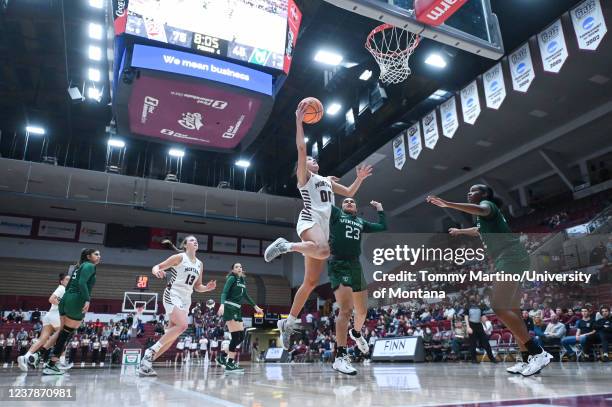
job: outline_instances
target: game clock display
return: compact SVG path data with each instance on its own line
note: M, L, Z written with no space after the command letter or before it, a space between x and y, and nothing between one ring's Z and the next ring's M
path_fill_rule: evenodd
M149 276L143 275L141 275L137 277L136 282L136 286L135 288L140 290L144 290L148 289L149 285Z

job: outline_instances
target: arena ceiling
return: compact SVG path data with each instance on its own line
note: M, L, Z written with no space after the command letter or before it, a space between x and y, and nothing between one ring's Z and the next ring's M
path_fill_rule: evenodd
M0 151L3 157L21 158L20 144L24 122L34 120L46 123L50 134L49 149L58 156L60 164L103 171L106 150L104 130L111 117L109 106L92 103L71 104L65 88L83 80L87 65L85 30L89 21L96 17L85 1L39 0L9 0L0 11ZM357 77L366 68L376 70L374 62L363 46L364 37L378 23L337 8L321 0L297 1L305 14L291 74L279 94L270 119L257 139L243 154L252 161L247 189L258 190L262 184L273 194L295 196L294 180L290 175L295 159L293 139L295 105L304 96L315 96L326 102L333 97L353 104L359 89L367 85ZM485 111L474 128L462 130L452 142L443 139L433 152L426 151L416 165L407 164L410 173L395 183L381 162L375 184L385 187L367 194L378 195L392 187L415 192L396 198L395 206L414 199L431 187L454 178L460 169L467 166L474 168L537 136L551 131L575 112L592 110L610 94L609 82L600 86L587 80L593 75L610 72L609 67L583 63L572 53L562 76L538 77L527 97L510 94L500 112ZM378 112L357 123L357 130L348 137L343 136L344 115L328 118L306 130L312 140L330 136L332 141L321 153L322 172L339 175L352 172L352 168L375 152L388 155L384 147L413 117L414 110L427 108L426 98L438 89L457 91L491 66L493 61L460 51L453 53L448 68L436 72L421 62L428 51L440 48L436 42L424 41L413 57L413 74L404 84L388 87L389 100ZM535 4L492 0L493 9L499 18L506 50L510 52L578 2L573 0L549 0ZM215 186L221 174L229 174L237 156L190 150L184 160L186 182ZM130 139L127 157L129 175L164 178L160 164L145 170L138 166L142 156L152 155L154 162L163 163L166 147ZM342 50L346 60L358 64L352 68L342 68L325 87L324 68L313 61L313 54L323 45ZM579 78L564 98L557 93L560 77ZM549 113L543 119L528 115L534 109ZM610 52L609 35L598 53ZM437 164L449 168L438 173L430 169ZM491 142L489 147L473 147L480 140Z

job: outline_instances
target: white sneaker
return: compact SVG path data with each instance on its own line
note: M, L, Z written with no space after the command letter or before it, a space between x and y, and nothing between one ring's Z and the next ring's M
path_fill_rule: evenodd
M552 359L552 355L544 350L539 354L529 356L528 362L528 366L519 373L526 377L533 375L538 373L545 367L549 364Z
M17 358L18 366L19 367L21 371L26 372L28 371L28 367L26 357L27 356L23 355Z
M74 365L74 364L70 362L68 363L67 364L65 360L63 362L61 361L56 365L60 370L65 371L71 369Z
M344 355L344 356L336 358L332 366L334 370L338 371L344 374L351 375L357 375L357 370L352 367L349 355Z
M277 322L277 327L280 332L280 341L282 346L285 350L289 350L291 345L290 341L291 337L295 330L292 323L291 325L287 319L282 319Z
M267 247L264 254L264 258L266 262L270 262L277 257L289 251L289 243L286 239L282 238L278 238L271 244Z
M152 368L148 368L145 366L144 366L141 364L137 371L138 375L142 377L147 376L151 377L153 376L157 376L157 373Z
M524 362L520 361L522 362L518 362L514 365L506 369L507 372L513 374L518 374L528 366L528 363Z
M352 340L356 342L357 346L361 353L365 355L369 353L369 348L368 344L362 334L360 337L355 337L353 334L353 329L349 329L349 335Z
M143 367L148 370L152 370L153 364L153 359L155 352L151 349L150 348L146 350L144 355L140 362L140 366Z

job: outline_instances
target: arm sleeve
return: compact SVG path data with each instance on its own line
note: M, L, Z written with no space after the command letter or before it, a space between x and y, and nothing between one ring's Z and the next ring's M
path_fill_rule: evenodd
M54 296L58 298L62 298L65 292L65 288L61 285L56 288L56 290L51 294Z
M249 295L247 291L245 289L245 297L247 301L251 306L255 306L256 304L253 300Z
M341 211L337 206L333 205L332 206L331 214L330 218L330 222L332 222L336 221L339 216L341 212Z
M384 212L385 211L379 211L378 214L379 219L378 223L373 223L365 221L364 222L364 233L380 232L383 231L387 230L386 216Z
M88 263L82 266L80 272L79 281L78 286L79 284L79 290L80 296L83 301L90 301L90 294L89 289L87 284L92 277L94 276L95 272L95 268L92 264Z
M235 277L232 275L227 278L227 279L221 295L221 304L224 304L231 288L235 281Z

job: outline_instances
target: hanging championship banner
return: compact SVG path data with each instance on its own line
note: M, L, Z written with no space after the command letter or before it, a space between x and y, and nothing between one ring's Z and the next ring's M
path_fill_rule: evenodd
M473 125L477 119L480 114L481 110L478 94L477 86L477 82L473 81L470 85L461 90L461 101L464 120L467 123Z
M501 62L499 63L483 74L483 83L485 94L486 104L488 108L493 109L499 109L499 108L505 99L506 95L506 91Z
M599 0L588 0L572 10L570 12L574 26L574 30L578 39L578 48L592 50L596 50L604 36L608 31Z
M529 43L526 43L509 56L509 62L513 85L513 90L520 92L527 92L527 91L535 77L529 46Z
M396 169L401 170L406 162L406 157L404 137L402 132L400 135L393 139L392 145L393 147L393 151L395 167Z
M409 157L416 160L420 154L422 150L422 145L420 127L420 123L418 122L414 124L414 125L407 129L408 143L409 153Z
M561 21L560 19L554 23L539 34L538 35L538 40L544 71L558 73L568 57L568 53Z
M430 149L434 149L435 145L436 145L439 138L439 134L438 129L436 118L436 112L437 111L433 110L422 119L423 127L423 133L425 146Z
M442 132L445 137L452 139L459 125L457 114L456 103L454 94L450 99L440 105L440 112L442 124Z

